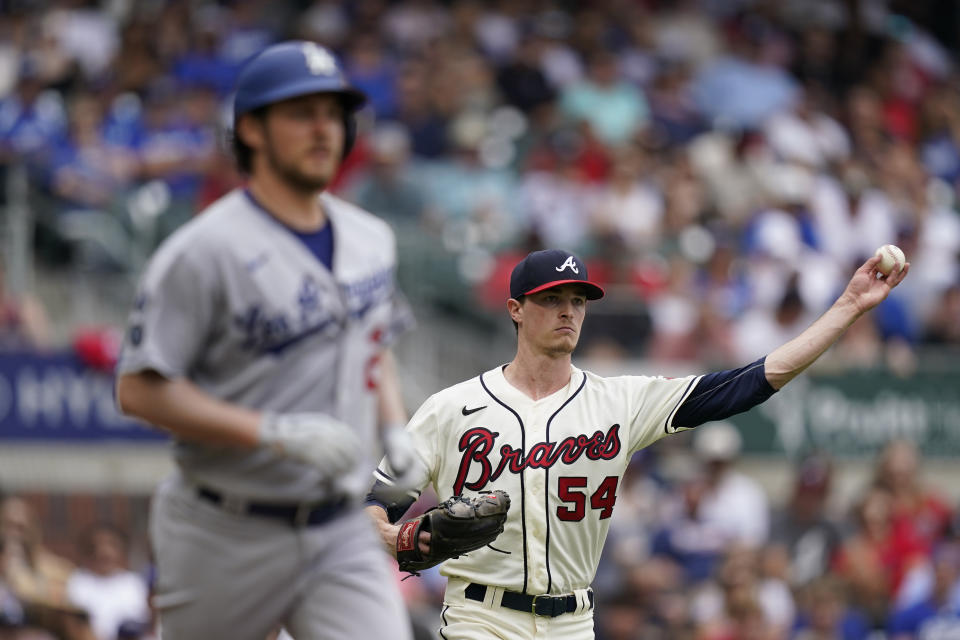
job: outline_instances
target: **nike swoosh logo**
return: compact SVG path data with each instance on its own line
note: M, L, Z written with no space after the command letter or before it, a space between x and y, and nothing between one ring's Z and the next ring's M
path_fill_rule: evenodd
M488 407L486 405L471 409L467 409L465 404L462 409L462 415L467 416L486 408Z

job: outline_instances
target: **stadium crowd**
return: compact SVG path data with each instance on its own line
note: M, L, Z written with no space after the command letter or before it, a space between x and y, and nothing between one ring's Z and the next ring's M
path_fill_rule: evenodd
M742 444L737 430L728 423L714 423L695 430L690 447L680 437L666 440L634 457L613 513L610 532L594 586L597 604L595 623L597 640L868 640L951 639L960 635L960 518L936 488L926 486L920 477L921 459L914 445L906 440L891 441L877 456L871 477L851 506L838 502L833 461L825 452L813 451L799 459L793 471L788 500L782 505L771 504L764 487L737 468ZM4 640L149 640L155 637L148 597L151 567L147 558L133 568L127 532L119 524L97 521L74 532L75 543L54 554L43 542L58 532L42 532L36 507L46 502L9 494L0 503L0 637ZM445 581L435 567L400 583L418 638L435 638ZM430 505L429 497L414 507L413 513Z
M909 345L958 343L960 220L954 210L960 166L960 104L953 48L882 2L598 2L587 8L552 2L261 2L95 2L81 0L25 4L7 0L0 26L0 164L26 163L40 211L36 243L41 260L73 266L84 259L105 268L136 269L138 255L239 180L227 151L229 91L240 63L266 43L291 35L321 41L342 55L353 82L372 98L361 143L341 175L336 189L395 223L402 236L440 248L457 259L453 282L436 295L471 284L488 307L499 311L503 297L502 268L530 246L565 246L593 260L592 272L614 291L584 342L603 353L715 362L744 361L764 352L825 309L850 269L884 242L900 244L913 264L912 282L844 341L844 360L870 366L892 349L900 363ZM932 28L956 18L949 2L907 5Z
M693 362L709 367L750 361L793 336L828 306L852 270L883 243L899 244L911 262L911 282L851 329L829 356L836 366L914 368L918 346L960 346L960 96L958 11L953 3L868 0L602 0L586 3L539 0L189 1L0 0L0 174L26 170L36 222L35 258L48 268L137 271L146 252L197 210L240 182L229 148L230 89L242 62L269 42L289 37L317 40L341 55L353 83L370 96L359 141L334 189L394 224L401 242L401 263L443 253L455 269L415 269L438 304L470 291L461 313L501 315L508 269L531 248L560 246L579 252L609 293L585 327L582 355ZM598 580L597 638L780 639L960 637L960 539L950 507L917 480L918 453L906 442L889 444L876 463L876 478L848 511L830 510L832 461L818 452L799 461L789 503L769 506L762 489L732 466L741 446L735 432L717 424L694 437L695 460L683 460L686 449L665 443L634 460L634 480L620 498ZM44 345L49 339L42 308L31 294L0 288L0 345ZM0 614L13 627L25 609L16 573L33 554L4 543ZM440 589L436 572L403 583L410 605L432 631ZM90 599L107 586L94 567L70 582ZM100 623L92 608L90 629L101 639L118 637L116 623Z

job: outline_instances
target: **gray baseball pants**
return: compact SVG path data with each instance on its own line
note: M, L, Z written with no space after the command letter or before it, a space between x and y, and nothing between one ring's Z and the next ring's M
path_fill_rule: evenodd
M296 640L330 640L368 638L410 640L408 617L385 553L381 548L370 519L357 507L322 525L296 528L284 522L264 517L234 514L197 496L195 487L177 475L164 482L156 491L151 510L150 535L158 571L153 601L160 617L161 637L166 640L262 640L281 623Z

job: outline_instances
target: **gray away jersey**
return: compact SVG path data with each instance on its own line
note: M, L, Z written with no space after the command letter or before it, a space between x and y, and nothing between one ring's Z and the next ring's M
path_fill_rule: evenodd
M320 196L335 235L332 274L295 235L256 204L243 190L236 190L223 197L171 236L158 250L145 271L129 321L117 373L154 370L168 378L185 377L215 397L246 407L277 412L321 411L339 418L358 429L362 442L376 443L377 405L376 378L379 353L412 322L408 307L399 299L395 286L396 247L392 230L381 219L329 194ZM329 491L315 469L279 456L267 448L247 451L180 441L177 445L176 461L187 477L219 489L255 498L288 499L324 499ZM362 463L355 472L365 475L370 469Z

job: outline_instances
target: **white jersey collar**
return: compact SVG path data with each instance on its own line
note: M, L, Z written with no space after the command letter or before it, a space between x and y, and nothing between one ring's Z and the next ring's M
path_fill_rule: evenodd
M571 364L571 374L569 383L555 392L538 400L534 400L512 385L506 378L504 374L505 363L483 374L483 381L489 391L503 401L512 406L524 406L547 405L556 402L563 402L580 387L584 377L584 373L576 367Z

